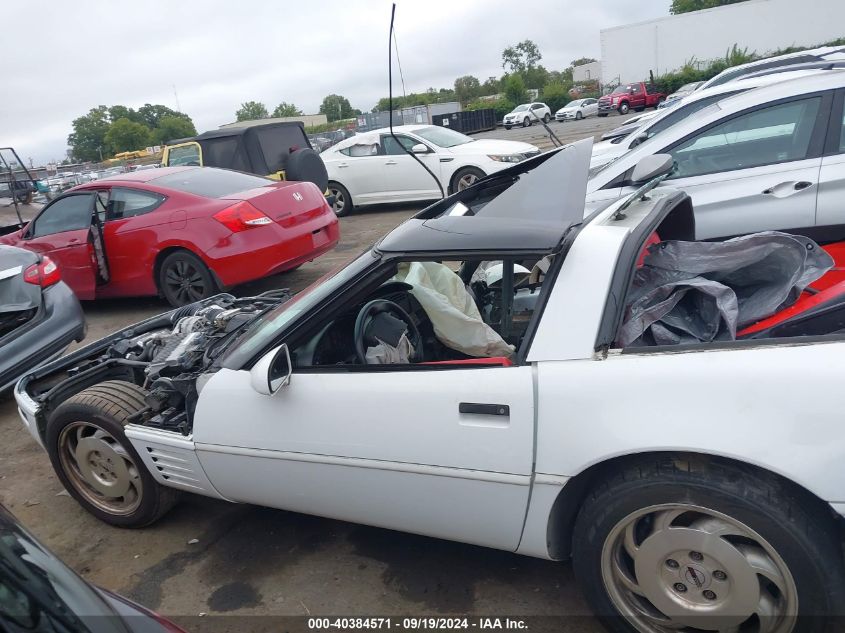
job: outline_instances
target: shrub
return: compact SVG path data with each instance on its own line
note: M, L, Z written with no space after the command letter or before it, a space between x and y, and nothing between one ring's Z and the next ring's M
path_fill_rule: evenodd
M559 109L566 105L572 98L569 92L570 85L566 85L562 83L549 83L544 88L541 96L541 100L548 105L553 115Z
M505 97L502 97L492 101L487 100L483 101L474 101L467 105L466 110L494 109L496 114L497 121L501 121L507 113L511 112L516 105Z

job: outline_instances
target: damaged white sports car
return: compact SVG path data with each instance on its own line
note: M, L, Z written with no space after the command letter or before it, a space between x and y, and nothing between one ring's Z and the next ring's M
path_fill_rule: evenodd
M845 444L838 420L838 384L845 365L845 256L836 240L769 232L722 242L696 243L690 197L665 188L649 191L672 166L663 156L645 158L632 175L642 190L582 221L590 142L584 142L525 161L429 207L345 267L292 298L281 294L238 299L223 294L140 323L35 371L17 384L15 396L28 431L47 449L60 480L84 508L112 525L140 527L159 519L184 492L320 515L560 560L570 558L593 608L614 631L718 630L757 631L825 630L845 601L845 583L840 534L845 505Z

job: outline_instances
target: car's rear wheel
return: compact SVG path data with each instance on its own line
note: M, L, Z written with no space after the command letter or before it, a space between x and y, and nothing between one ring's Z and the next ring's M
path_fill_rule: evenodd
M548 113L546 113L543 118L543 121L548 124L551 118L550 114Z
M828 630L825 618L837 610L845 597L845 573L835 524L823 504L769 475L731 463L701 459L693 461L668 456L633 460L595 488L582 507L576 523L573 545L575 570L591 606L610 630L622 633L662 633L675 629L750 631L774 633Z
M212 296L218 292L218 286L212 273L199 257L187 251L179 250L168 254L159 266L158 283L159 289L166 300L173 306L178 307Z
M457 171L452 179L451 193L462 191L475 184L478 180L486 175L482 170L472 167L467 167Z
M49 420L46 431L46 447L55 471L67 491L88 511L105 522L120 527L141 527L151 524L168 511L178 501L179 491L159 485L144 466L142 460L124 434L124 428L130 416L145 408L144 391L133 383L113 380L97 384L71 397L59 406Z
M329 193L335 197L335 201L332 207L336 215L340 217L348 215L353 209L353 203L350 195L347 189L339 183L333 181L329 181L328 188Z

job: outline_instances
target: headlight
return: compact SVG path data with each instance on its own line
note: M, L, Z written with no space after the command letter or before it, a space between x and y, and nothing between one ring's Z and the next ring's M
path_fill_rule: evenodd
M521 154L512 154L508 155L487 155L490 159L498 162L515 163L521 162L525 157Z

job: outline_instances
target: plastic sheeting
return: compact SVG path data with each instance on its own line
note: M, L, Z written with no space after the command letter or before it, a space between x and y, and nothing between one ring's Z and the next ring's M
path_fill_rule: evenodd
M434 262L408 262L400 264L395 280L402 281L412 286L411 294L419 301L433 325L435 335L445 346L474 357L509 357L514 353L514 347L506 343L498 333L484 322L476 305L460 277L445 265Z
M721 242L666 241L650 246L642 266L636 272L618 342L620 346L665 345L735 339L737 330L769 316L794 303L806 287L826 273L834 264L833 259L810 238L771 231L743 236Z

